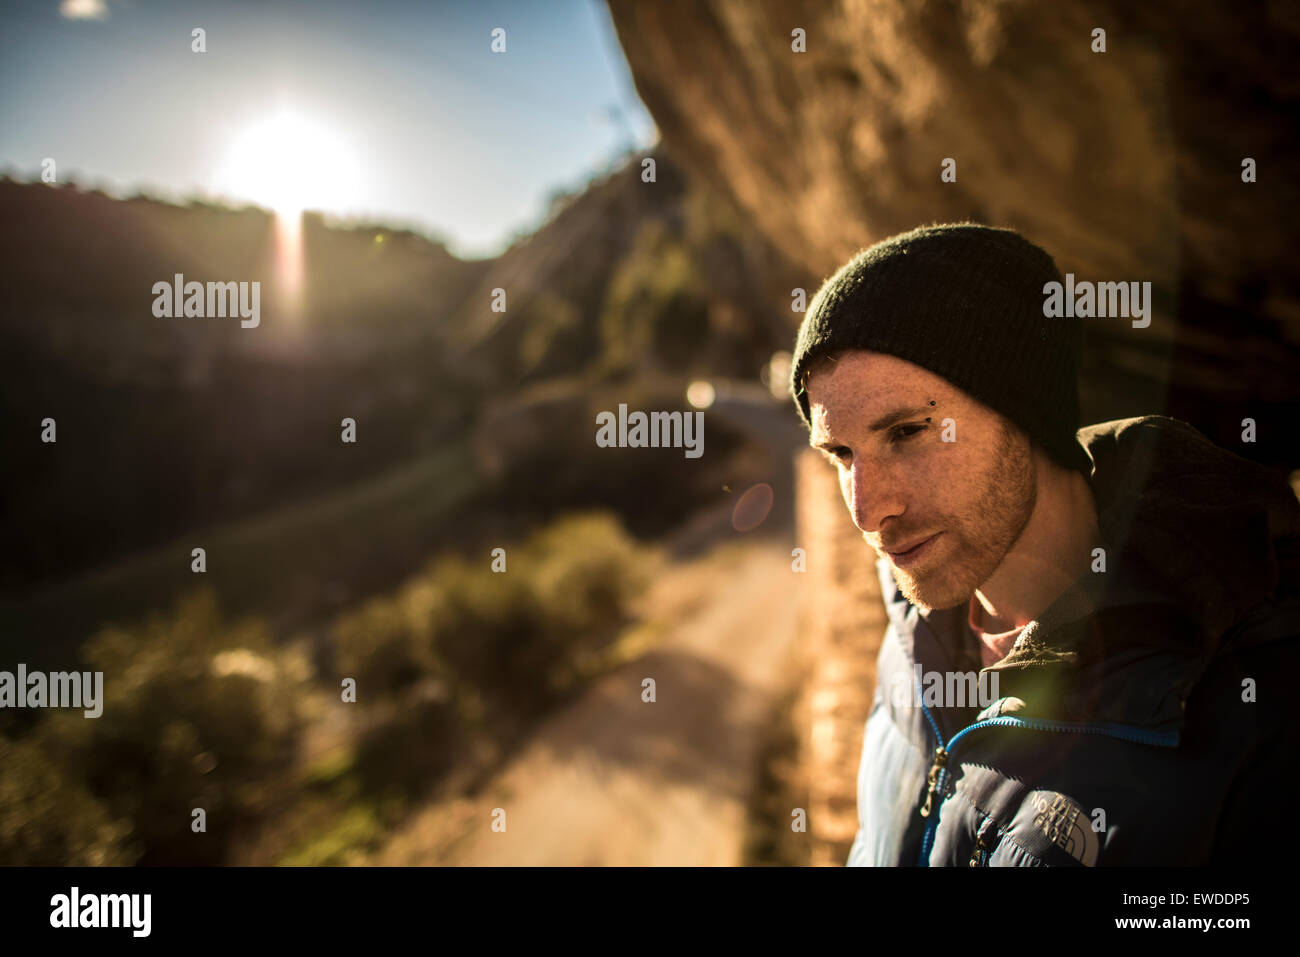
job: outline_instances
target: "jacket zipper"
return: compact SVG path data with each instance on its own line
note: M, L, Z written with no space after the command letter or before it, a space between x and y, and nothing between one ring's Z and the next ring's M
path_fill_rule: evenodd
M932 765L927 776L928 785L925 802L920 810L921 817L929 819L924 833L918 866L928 866L928 857L938 823L936 796L941 804L949 773L947 765L958 743L969 733L980 728L1000 726L1061 733L1095 733L1138 743L1176 748L1178 741L1176 732L1159 733L1120 724L1086 724L1004 716L977 721L959 731L945 744L936 723L923 700L918 699L939 744L935 751ZM918 680L917 689L919 695L921 688Z

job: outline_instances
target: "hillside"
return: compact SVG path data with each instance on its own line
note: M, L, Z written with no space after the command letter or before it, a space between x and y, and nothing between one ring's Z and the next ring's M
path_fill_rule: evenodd
M0 180L0 250L8 267L0 280L0 349L5 357L0 437L8 462L0 492L6 562L0 574L0 595L13 596L176 538L188 529L209 527L372 477L469 435L484 404L509 405L518 390L546 381L565 382L576 394L669 368L669 380L685 383L689 374L753 374L784 341L779 310L795 275L770 248L717 212L715 199L687 186L666 156L657 156L658 182L643 184L635 161L568 198L538 230L492 261L462 262L426 236L374 226L331 226L311 214L304 220L302 299L296 311L282 309L277 286L275 220L263 210L171 205L141 196L122 201L79 188ZM236 318L155 318L153 284L178 274L196 281L264 281L260 326L244 329ZM339 441L344 416L358 422L355 446ZM41 421L56 421L58 443L41 443ZM634 332L648 347L627 355L620 346ZM492 312L493 289L508 296L507 312ZM663 261L690 264L663 281Z

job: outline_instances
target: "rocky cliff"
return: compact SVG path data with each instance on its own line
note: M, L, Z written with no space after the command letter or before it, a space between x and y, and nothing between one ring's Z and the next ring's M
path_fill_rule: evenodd
M1152 281L1156 312L1146 330L1117 319L1092 319L1082 395L1087 416L1097 419L1159 410L1190 419L1220 441L1240 446L1241 417L1257 418L1262 438L1243 453L1286 468L1300 465L1300 451L1264 436L1279 436L1300 409L1300 277L1292 267L1300 189L1291 171L1300 133L1295 120L1300 92L1300 6L1281 2L1203 4L1001 0L956 3L861 0L832 4L763 0L610 1L613 19L641 96L670 146L690 170L721 187L788 256L818 278L828 274L862 245L922 223L970 219L1019 229L1054 255L1061 270L1091 281ZM1243 182L1244 159L1255 160L1257 182ZM955 160L955 182L940 179L943 160Z

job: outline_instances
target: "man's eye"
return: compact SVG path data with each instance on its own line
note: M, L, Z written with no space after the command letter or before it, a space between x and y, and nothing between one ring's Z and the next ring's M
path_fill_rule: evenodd
M927 426L911 424L899 426L893 430L893 441L898 442L907 440L924 431Z

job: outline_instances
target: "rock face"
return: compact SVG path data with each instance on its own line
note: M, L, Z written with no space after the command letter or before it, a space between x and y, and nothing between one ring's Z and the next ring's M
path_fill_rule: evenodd
M1241 417L1257 418L1261 432L1279 436L1300 407L1300 277L1292 267L1300 191L1289 163L1298 153L1300 7L1287 3L1206 4L996 0L951 3L855 0L837 4L801 4L779 0L698 0L657 3L610 0L613 19L637 85L667 144L688 168L726 191L787 256L817 277L825 277L863 245L919 224L968 219L1016 228L1052 253L1061 269L1084 281L1151 280L1157 312L1146 330L1117 319L1091 320L1082 396L1088 420L1159 411L1187 418L1222 443L1241 448ZM1300 466L1295 444L1262 438L1242 453L1281 467ZM1243 159L1255 160L1258 182L1242 182ZM955 160L956 182L941 181L941 163ZM793 52L795 30L802 30L807 52ZM1105 52L1094 52L1097 29L1105 30Z
M876 659L887 622L872 552L855 532L838 493L835 473L816 452L806 448L796 456L797 508L796 538L809 559L800 591L801 648L808 678L800 713L805 722L803 741L808 784L809 860L813 866L838 866L846 861L858 829L856 790L865 721L871 707L876 678Z

